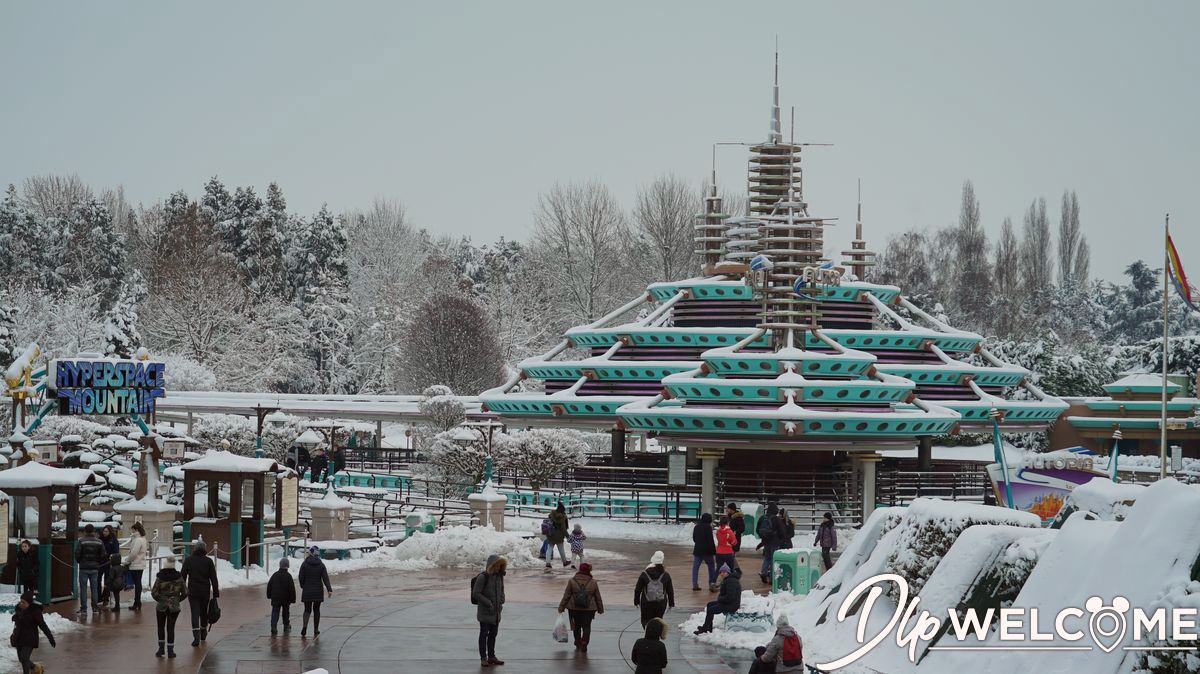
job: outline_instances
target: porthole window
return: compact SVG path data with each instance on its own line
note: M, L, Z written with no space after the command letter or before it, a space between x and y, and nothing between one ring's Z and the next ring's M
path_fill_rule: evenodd
M856 425L856 430L861 431L865 430L867 428L868 424L865 422L861 422Z
M833 429L836 431L840 431L844 430L845 426L845 422L837 422L833 424Z

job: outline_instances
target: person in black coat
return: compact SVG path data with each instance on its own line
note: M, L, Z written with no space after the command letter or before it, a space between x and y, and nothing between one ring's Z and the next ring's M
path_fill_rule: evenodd
M279 617L282 613L284 631L290 631L290 605L296 603L296 584L288 571L290 564L288 557L282 557L279 563L279 569L271 576L266 589L266 596L271 602L272 609L271 616L271 634L276 636Z
M667 624L660 618L654 618L645 625L645 636L634 643L631 659L636 666L635 674L661 674L668 663L667 652L664 642L666 635Z
M34 592L28 591L22 595L12 618L13 623L15 623L11 638L11 644L15 647L23 674L28 674L33 670L32 651L39 647L39 630L44 634L52 647L56 647L55 639L45 622L41 606L36 603Z
M697 635L713 631L713 619L716 614L733 614L740 608L741 588L740 582L736 574L732 573L728 566L722 565L719 575L720 591L716 601L710 602L706 605L706 616L704 624L695 631Z
M703 563L707 565L709 590L715 591L716 574L715 563L716 548L712 525L712 514L704 513L693 529L693 551L692 586L693 591L699 591L701 588L698 581L699 566Z
M323 475L326 471L328 464L328 459L324 451L318 450L311 456L309 464L311 468L310 481L313 483L323 482L323 478L327 479L328 475Z
M37 552L29 540L22 540L15 557L15 561L17 577L17 585L21 592L37 591L39 568L39 562Z
M778 516L779 510L776 504L772 503L767 506L766 514L758 523L756 532L760 540L759 547L762 551L762 562L760 572L760 579L765 583L770 583L774 553L779 549L783 526Z
M742 540L746 530L746 526L743 513L738 508L734 502L729 502L726 506L726 513L730 521L729 525L735 534L736 538L736 543L734 546L734 554L740 551Z
M110 575L111 561L113 554L120 556L120 543L111 526L105 525L101 530L99 537L104 549L104 560L99 569L99 576L101 584L102 606L107 606L112 592L112 586L110 582Z
M328 592L328 596L332 598L332 589L329 579L327 570L321 559L319 546L314 545L309 548L309 553L302 563L298 575L298 580L301 590L301 600L304 605L301 636L306 636L311 613L313 621L314 637L319 636L320 606L325 598L324 590Z
M644 628L654 619L661 619L668 608L674 608L675 600L671 576L665 569L663 564L665 558L662 551L657 551L652 555L650 564L640 573L634 589L634 606L641 608L641 623ZM660 586L662 598L654 599L659 593Z
M216 567L212 558L208 557L204 542L198 539L193 545L193 552L183 563L181 573L187 585L189 606L191 615L193 638L192 647L198 647L202 641L206 641L208 626L209 606L210 598L219 598L219 591Z

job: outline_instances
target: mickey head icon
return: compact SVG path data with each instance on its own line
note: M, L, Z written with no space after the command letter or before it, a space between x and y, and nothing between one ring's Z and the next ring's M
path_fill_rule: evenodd
M1091 614L1088 625L1090 634L1098 646L1106 653L1114 650L1125 634L1127 627L1126 613L1130 608L1130 603L1126 598L1118 596L1114 598L1112 606L1105 606L1101 598L1092 596L1085 603L1085 607Z

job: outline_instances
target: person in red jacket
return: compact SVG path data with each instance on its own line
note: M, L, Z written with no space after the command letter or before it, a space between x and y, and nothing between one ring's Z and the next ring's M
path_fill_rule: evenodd
M731 570L737 568L735 549L738 543L736 534L730 526L730 518L726 515L721 515L719 522L719 527L716 533L716 562L718 567L725 563Z

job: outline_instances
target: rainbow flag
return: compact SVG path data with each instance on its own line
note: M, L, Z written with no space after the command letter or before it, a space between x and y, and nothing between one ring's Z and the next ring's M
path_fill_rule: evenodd
M1200 293L1190 285L1182 266L1179 256L1171 238L1168 233L1166 247L1168 271L1177 292L1187 307L1194 311L1200 311L1195 302L1200 300Z

